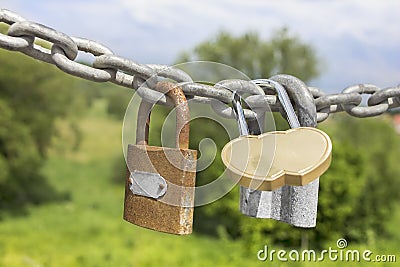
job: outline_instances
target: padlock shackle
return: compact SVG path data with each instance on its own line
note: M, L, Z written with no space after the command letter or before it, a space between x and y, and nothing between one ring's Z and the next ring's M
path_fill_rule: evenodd
M185 96L181 87L175 83L162 81L157 83L155 89L160 92L164 93L172 99L175 105L176 113L176 127L175 144L177 148L184 149L189 149L189 137L190 125L189 127L190 116L188 104ZM150 117L153 104L146 101L142 100L139 106L136 134L136 144L148 145L148 138L150 121Z
M239 94L235 91L234 90L233 95L232 104L233 110L237 119L238 123L239 133L240 136L245 136L249 135L249 132L247 123L245 118L243 109L241 105L241 98Z
M268 79L270 79L282 85L286 90L288 94L293 100L294 106L297 113L300 126L305 127L317 127L317 114L316 107L314 103L314 99L306 84L299 79L293 76L285 74L277 74Z
M255 79L257 80L252 80L253 83L260 86L272 85L276 92L279 100L284 111L285 111L288 122L290 127L292 128L296 128L300 127L300 123L292 105L288 94L283 86L279 83L273 80L269 79Z

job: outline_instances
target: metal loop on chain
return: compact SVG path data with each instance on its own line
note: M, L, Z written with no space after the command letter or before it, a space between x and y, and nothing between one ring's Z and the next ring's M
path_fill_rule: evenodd
M180 69L165 65L153 64L147 64L146 66L151 68L157 75L158 76L165 77L177 82L193 82L192 78L185 72L181 70Z
M215 84L213 88L220 89L226 89L232 92L236 92L242 96L246 94L265 95L264 91L261 88L250 81L241 80L237 79L233 79L229 80L223 80ZM232 107L228 107L222 102L217 101L211 103L211 106L215 112L219 115L223 117L235 119L236 117L235 113ZM255 108L251 104L247 103L251 109L243 109L244 115L246 119L253 120L263 117L265 113L269 106L265 106L262 108Z
M141 86L141 84L145 82L145 80L141 79L138 82L139 77L131 76L133 75L128 75L120 71L117 71L115 75L114 79L110 80L112 82L118 85L126 87L130 89L134 89L135 90Z
M289 124L292 128L296 128L299 127L299 122L293 107L290 102L289 97L284 87L279 83L273 80L269 79L258 79L256 80L252 80L252 82L258 85L264 86L268 85L272 85L278 96L279 102L280 102L282 107L283 107L283 112L286 114L283 116L287 117Z
M207 104L211 104L212 99L206 97L196 96L187 96L187 100L194 101L196 103Z
M20 51L30 46L30 45L33 41L33 38L25 37L13 37L5 35L0 33L0 47L11 51Z
M9 10L5 9L0 9L0 22L3 22L10 25L17 22L25 21L26 19L23 17Z
M74 41L70 37L63 33L57 31L53 29L38 23L27 21L21 21L15 23L11 25L8 31L8 35L15 37L26 36L31 36L35 38L37 37L57 45L63 50L68 59L73 60L75 59L78 53L78 48ZM49 50L44 48L36 50L49 55L51 54Z
M280 75L276 75L270 78L272 80L279 83L284 86L288 94L293 101L295 110L297 111L298 118L300 122L301 126L316 127L317 123L317 114L313 96L312 95L303 81L293 76L289 75L282 74Z
M137 91L138 95L146 101L152 104L159 104L169 106L173 106L173 104L168 97L164 94L160 92L151 89L147 87L145 82L144 84L137 88L136 93Z
M151 77L154 73L153 69L145 65L139 64L131 60L126 59L115 55L100 55L94 60L93 66L97 68L112 68L117 70L121 70L129 74L133 75L137 75L146 80Z
M106 82L116 78L116 71L112 69L99 69L83 64L71 60L65 55L64 51L57 45L55 43L52 47L51 51L54 62L60 69L69 74L89 80L99 82ZM105 54L112 54L112 51L108 48L98 43L84 38L72 37L72 39L75 43L77 45L78 51L81 51L89 53L96 57Z
M400 105L400 86L396 87L388 88L375 92L368 100L368 105L370 106L377 105L386 101L388 101L391 106L396 106L396 107Z
M0 47L9 50L14 51L18 51L29 46L29 45L34 41L30 40L34 38L20 37L14 37L3 34L0 33ZM11 25L17 22L25 21L25 19L17 14L5 9L0 9L0 22L7 23L5 24Z
M327 119L328 118L330 114L343 111L343 107L340 104L334 105L335 104L328 106L321 109L317 111L317 121L318 123L323 121Z
M314 87L308 87L308 89L314 98L318 98L325 95L325 93L318 88Z
M250 106L253 108L262 108L260 109L268 110L269 105L269 109L273 112L280 112L282 108L282 107L276 95L252 95L245 98L245 102Z
M329 116L331 112L330 111L330 107L327 107L322 109L318 112L317 113L317 121L318 123L323 121L327 119Z
M346 93L342 94L337 94L325 95L321 96L316 99L315 98L315 103L317 111L318 111L329 106L335 105L346 104L351 104L358 105L361 103L362 99L361 95L357 93Z
M91 54L95 56L97 56L109 54L113 54L112 50L105 46L95 41L84 38L76 37L72 37L70 38L74 41L77 46L79 51L83 51Z
M228 80L223 80L216 83L214 87L218 89L223 88L227 89L231 91L235 91L240 95L242 96L247 93L253 95L263 95L265 94L263 90L261 88L250 81L248 81L237 79L232 79Z
M343 109L348 113L353 116L358 117L367 117L376 116L382 114L387 111L389 107L388 103L384 103L373 106L361 106L349 103L351 104L342 104ZM359 84L348 87L344 89L342 93L348 93L369 94L373 94L380 90L377 86L369 84Z
M70 60L64 53L64 52L58 45L54 44L52 47L51 51L54 62L60 69L69 74L89 80L99 82L105 82L109 81L115 77L115 70L109 69L111 70L105 69L106 70L101 69L97 69L90 66L86 65Z
M185 94L189 95L193 95L212 98L219 100L225 103L230 103L232 99L232 93L231 91L224 88L216 88L212 86L203 84L195 83L184 83L186 84L182 84L182 88Z

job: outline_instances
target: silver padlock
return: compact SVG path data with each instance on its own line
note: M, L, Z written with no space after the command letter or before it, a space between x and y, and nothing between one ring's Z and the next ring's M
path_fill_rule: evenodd
M240 186L240 211L244 214L248 216L260 218L270 218L288 223L298 227L308 228L316 226L317 209L318 201L319 178L317 178L309 184L302 186L283 185L283 187L270 191L256 190ZM315 106L313 103L313 98L307 87L301 80L289 75L277 75L268 80L256 80L255 83L261 86L264 84L273 85L277 92L280 101L287 114L289 123L292 128L302 126L315 127L317 116ZM286 92L286 89L294 100L295 106L298 113L298 118L296 115Z

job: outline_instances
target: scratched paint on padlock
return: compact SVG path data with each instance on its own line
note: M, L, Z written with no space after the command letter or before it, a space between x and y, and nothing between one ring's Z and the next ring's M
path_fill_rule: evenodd
M162 176L157 173L153 173L134 170L130 175L129 179L130 185L129 189L131 190L133 194L138 195L149 197L156 199L160 198L162 196L166 193L168 187L166 181Z

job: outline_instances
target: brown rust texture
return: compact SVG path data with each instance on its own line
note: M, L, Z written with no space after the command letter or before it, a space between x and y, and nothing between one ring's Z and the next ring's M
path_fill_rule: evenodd
M167 82L159 82L156 87L157 90L167 94L174 101L176 108L176 148L165 148L152 146L148 146L148 136L152 104L142 101L139 108L136 145L129 145L127 155L128 173L126 181L124 208L124 219L134 224L147 228L163 232L181 235L192 233L193 217L197 151L188 149L189 145L189 123L190 117L188 105L184 94L180 87L173 83ZM166 194L157 200L151 198L135 195L129 190L129 172L134 170L158 173L166 180L168 188Z
M126 183L124 213L124 219L134 224L158 231L176 234L190 234L192 230L194 195L196 168L195 161L197 157L197 151L193 150L187 150L140 145L129 145L127 161L129 170L138 170L148 172L159 173L167 182L168 188L166 194L157 200L151 198L135 195L129 190L129 183L127 179Z

